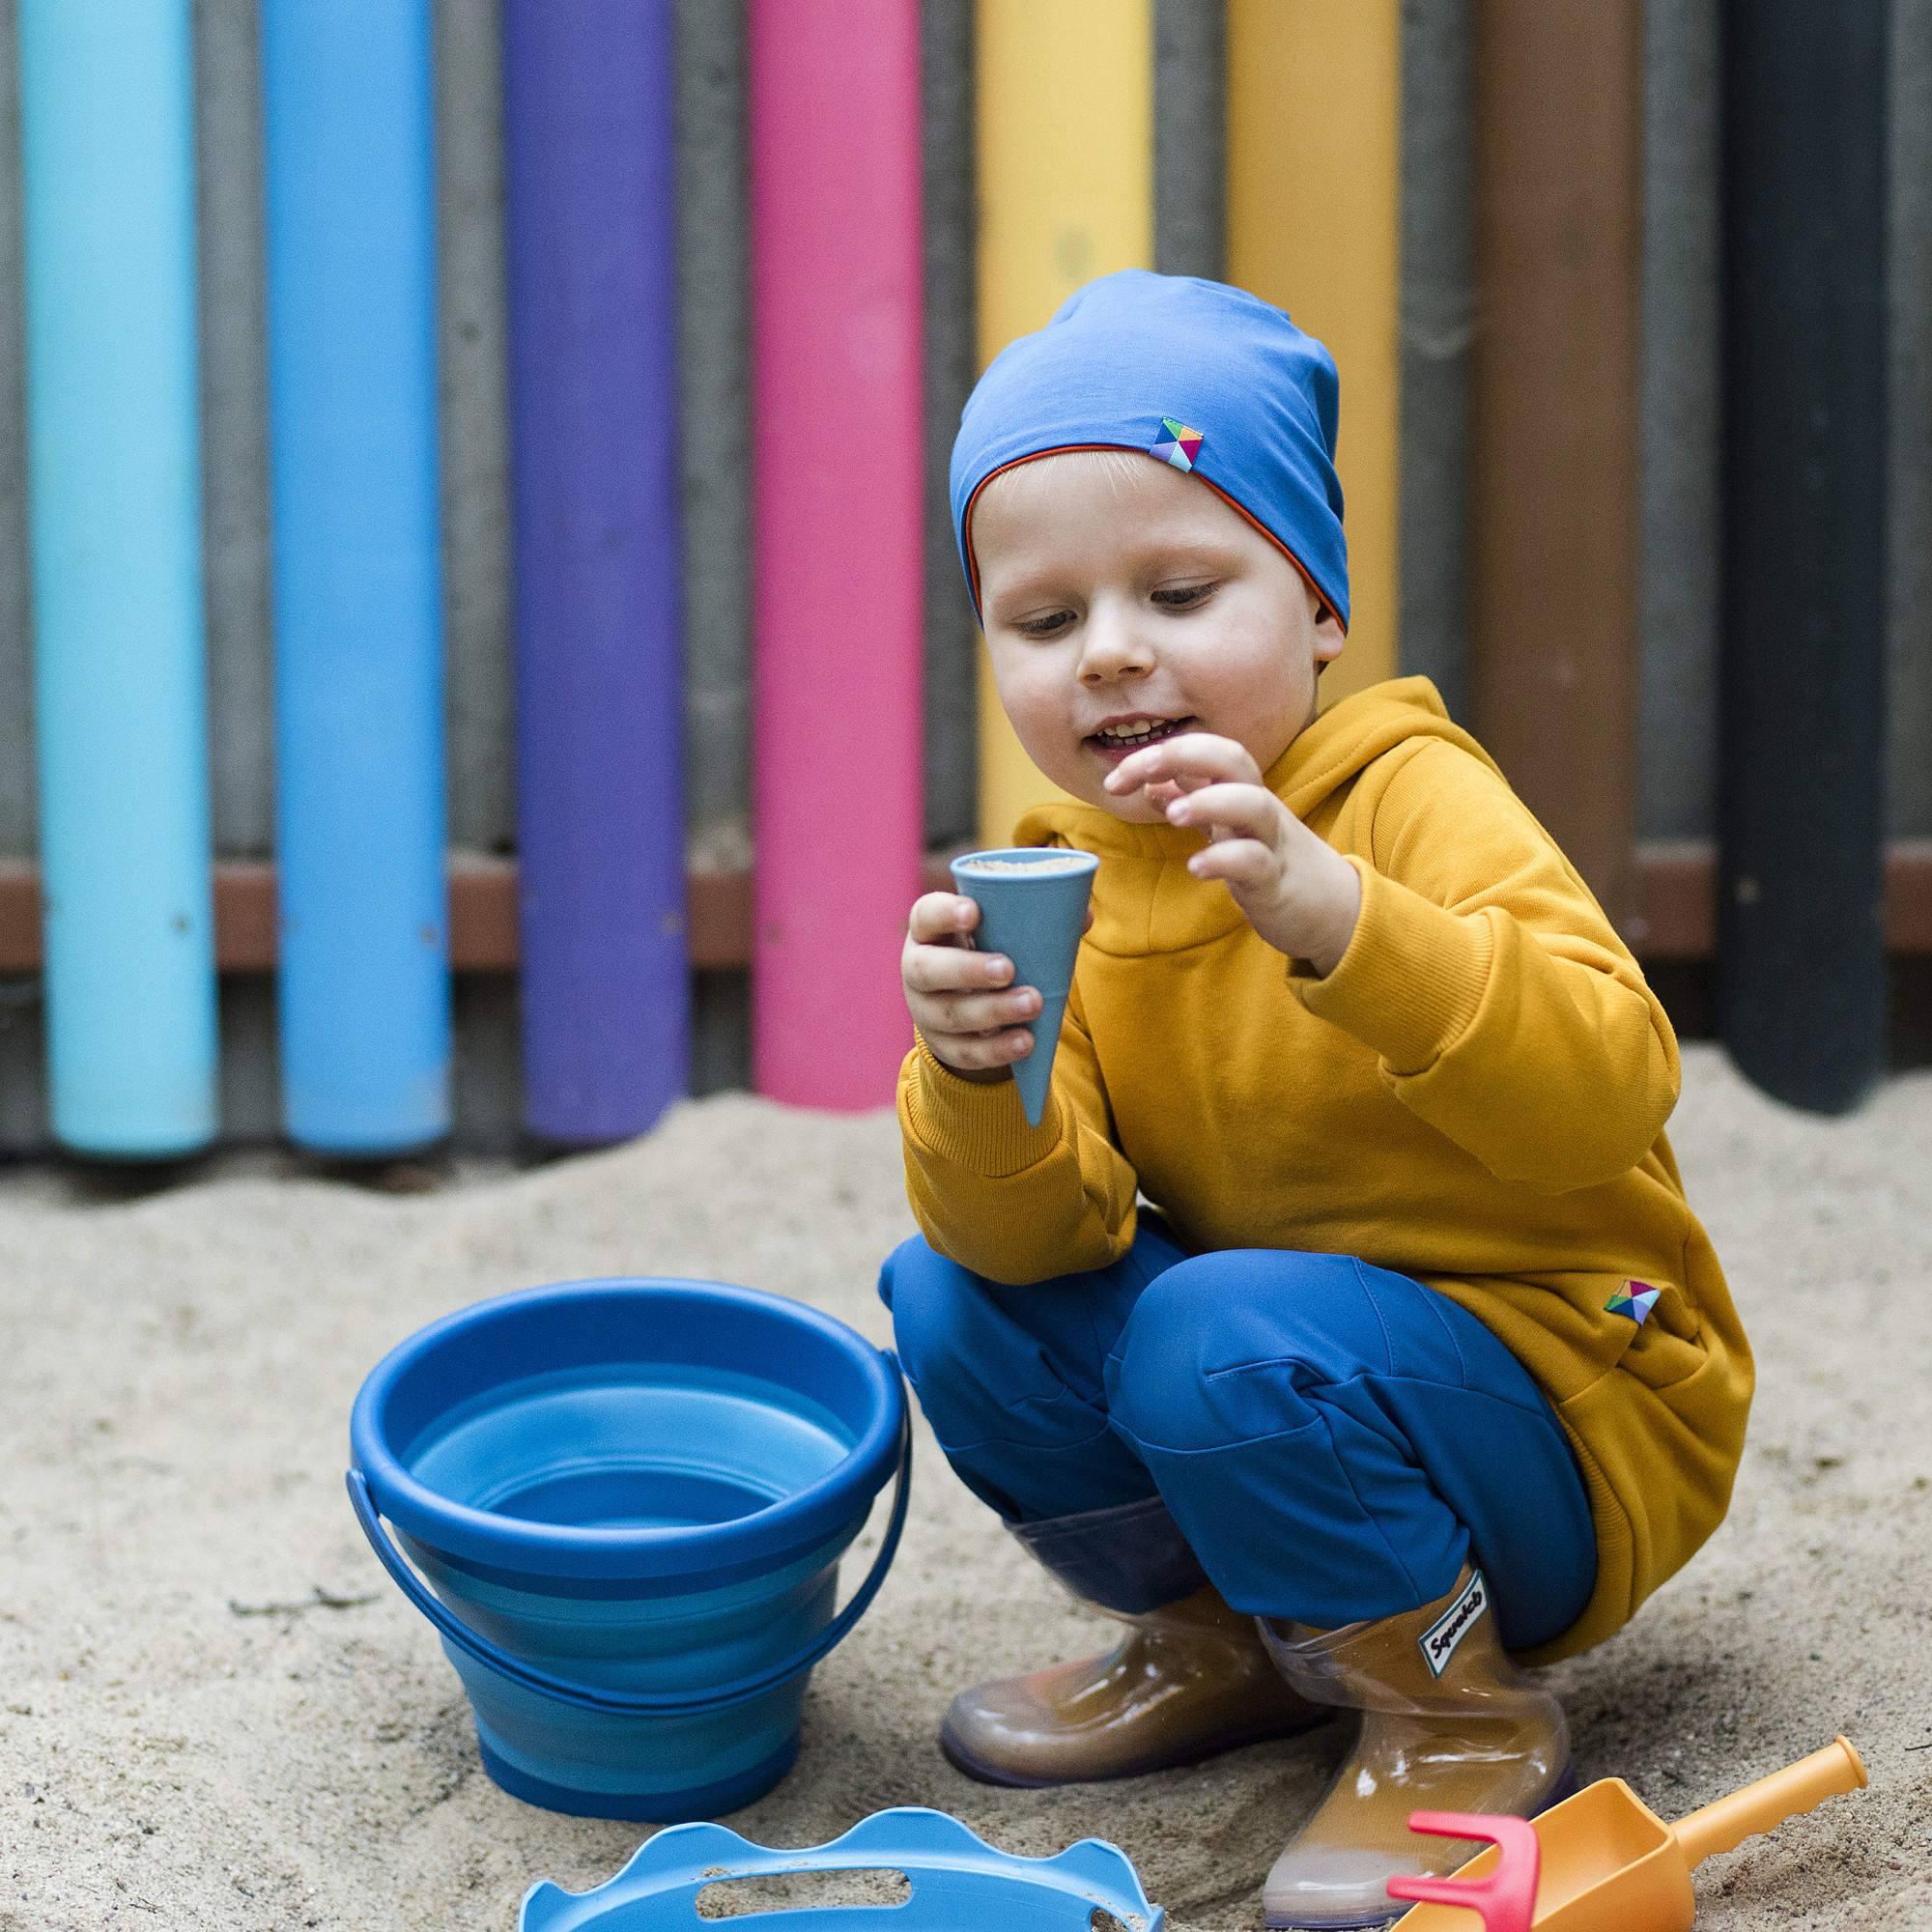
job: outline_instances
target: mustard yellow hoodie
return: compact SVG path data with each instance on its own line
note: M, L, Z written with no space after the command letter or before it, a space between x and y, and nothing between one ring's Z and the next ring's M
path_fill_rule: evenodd
M1166 1213L1190 1248L1265 1247L1349 1254L1419 1279L1481 1319L1525 1365L1564 1420L1590 1491L1601 1557L1596 1588L1577 1624L1537 1657L1571 1655L1610 1635L1709 1536L1727 1507L1753 1383L1750 1355L1713 1247L1688 1204L1662 1126L1678 1096L1679 1057L1669 1021L1589 891L1475 740L1451 722L1427 678L1386 682L1340 701L1304 730L1264 776L1270 790L1359 870L1364 895L1348 952L1324 980L1256 935L1225 886L1187 873L1200 835L1165 824L1130 825L1087 805L1046 806L1020 820L1017 843L1069 845L1100 856L1093 902L1041 1125L1027 1128L1014 1086L961 1080L918 1042L901 1068L898 1102L912 1210L933 1247L990 1279L1016 1286L1109 1264L1134 1238L1137 1190ZM1641 1324L1605 1305L1632 1279L1662 1291Z

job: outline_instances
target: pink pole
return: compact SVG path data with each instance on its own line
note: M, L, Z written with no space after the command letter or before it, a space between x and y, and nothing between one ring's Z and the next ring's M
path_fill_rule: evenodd
M918 0L752 0L749 10L754 550L753 1061L756 1091L793 1104L857 1110L890 1101L895 1066L912 1040L896 964L908 909L918 894L923 844L922 384L921 144Z

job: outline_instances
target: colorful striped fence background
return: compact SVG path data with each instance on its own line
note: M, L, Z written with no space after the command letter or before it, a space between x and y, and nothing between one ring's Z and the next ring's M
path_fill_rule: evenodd
M1421 669L1487 740L1695 1024L1706 1008L1753 1077L1801 1105L1853 1105L1885 1064L1889 972L1915 1012L1932 946L1932 16L1853 0L1831 36L1797 0L1720 18L1705 0L1409 10L1383 0L151 0L128 22L56 0L0 7L0 212L1 384L0 628L0 1146L146 1159L274 1133L328 1157L384 1157L435 1143L591 1145L647 1129L681 1094L741 1084L808 1107L883 1104L908 1036L895 965L906 904L961 841L1002 838L1042 787L991 699L953 563L942 479L952 420L979 366L1092 275L1127 264L1229 275L1288 307L1336 350L1357 620L1330 695ZM1866 128L1856 169L1814 164L1837 124ZM1791 89L1828 91L1831 116L1790 113Z

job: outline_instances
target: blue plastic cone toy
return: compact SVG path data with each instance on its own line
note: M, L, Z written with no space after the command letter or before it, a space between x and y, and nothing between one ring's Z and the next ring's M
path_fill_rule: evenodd
M956 891L980 904L980 918L974 941L980 950L1003 953L1014 962L1013 986L1032 985L1041 995L1042 1009L1031 1025L1035 1045L1012 1068L1028 1125L1040 1124L1093 881L1099 862L1094 855L1064 848L1035 847L989 850L965 855L951 863Z

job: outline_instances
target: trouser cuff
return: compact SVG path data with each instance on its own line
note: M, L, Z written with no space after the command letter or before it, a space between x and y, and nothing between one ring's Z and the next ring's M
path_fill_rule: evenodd
M1208 1583L1208 1577L1160 1495L1142 1500L1034 1522L1007 1522L1010 1533L1044 1566L1079 1597L1122 1616L1142 1614L1190 1595Z

